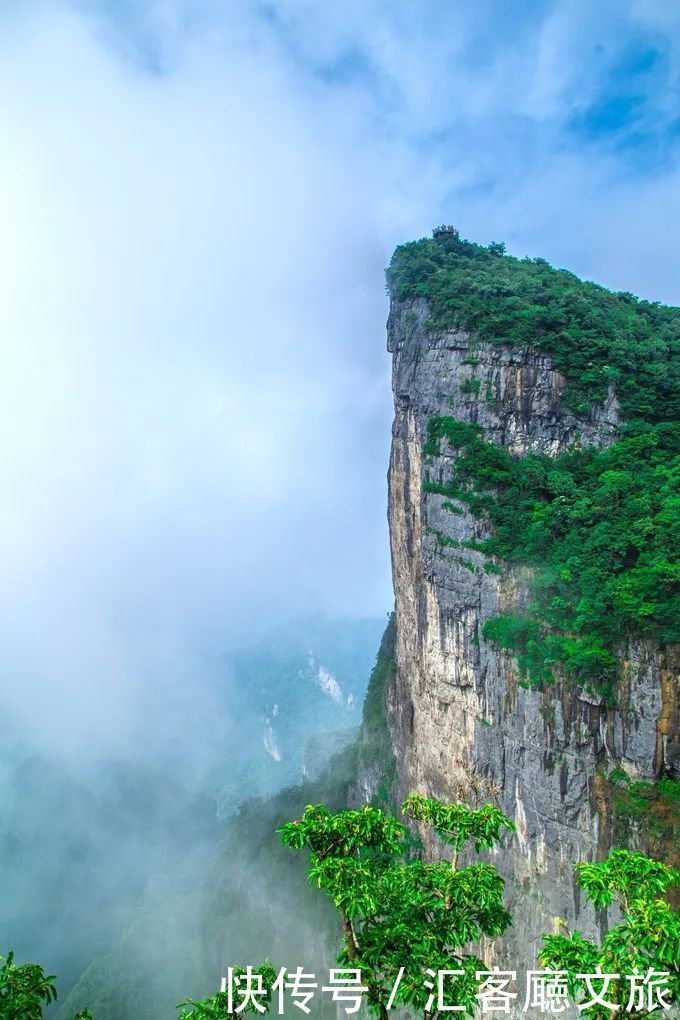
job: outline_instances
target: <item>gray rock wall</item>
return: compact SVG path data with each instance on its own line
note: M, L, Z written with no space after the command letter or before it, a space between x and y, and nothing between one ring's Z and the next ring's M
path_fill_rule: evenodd
M399 797L415 790L447 800L495 801L515 823L517 832L492 858L505 878L515 925L501 947L485 947L488 958L522 969L535 966L541 931L552 931L559 916L593 936L596 922L591 907L584 908L572 878L573 862L605 854L612 840L609 784L602 778L618 763L633 776L653 781L665 769L678 776L678 657L640 641L621 651L625 676L616 710L564 683L543 691L519 688L514 660L483 640L483 622L526 598L526 578L520 570L502 578L469 569L486 561L480 553L438 544L436 531L461 540L484 538L484 527L466 511L456 516L442 509L443 496L423 492L423 447L428 419L440 413L483 425L486 438L520 454L533 449L556 455L576 439L601 446L613 442L619 420L615 395L588 421L573 416L563 405L564 380L544 354L528 348L499 348L472 342L464 332L428 333L424 325L429 310L422 298L393 304L388 322L388 349L392 352L395 413L389 480L389 516L396 609L396 671L387 694L388 721L397 763ZM433 481L448 481L455 453L442 442L441 455L427 466ZM464 393L460 384L479 379L478 392Z

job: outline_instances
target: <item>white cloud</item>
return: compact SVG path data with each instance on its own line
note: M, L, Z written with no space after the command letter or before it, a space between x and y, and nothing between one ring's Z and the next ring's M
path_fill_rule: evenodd
M272 618L323 607L332 612L381 612L390 603L384 481L390 418L382 268L393 246L445 219L479 240L506 239L518 254L540 254L615 286L676 300L678 242L665 227L675 206L677 171L671 164L653 180L625 174L623 161L571 137L564 125L574 102L588 103L601 77L595 46L606 27L610 50L624 44L633 25L607 8L591 25L585 5L562 5L551 14L505 17L505 5L489 3L461 12L460 6L286 1L267 18L251 3L131 3L118 6L112 21L104 4L69 6L56 0L13 8L0 43L0 123L4 145L0 176L0 334L2 338L0 555L3 567L0 625L9 712L31 717L38 692L45 700L44 717L83 737L126 730L147 687L184 683L197 659Z

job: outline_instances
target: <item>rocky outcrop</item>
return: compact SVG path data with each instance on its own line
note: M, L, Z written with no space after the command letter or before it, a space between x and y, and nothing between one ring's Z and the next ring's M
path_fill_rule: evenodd
M389 480L389 516L396 609L395 667L386 696L388 722L397 765L397 796L415 790L447 800L495 801L516 824L516 833L492 858L506 880L514 927L503 941L502 960L522 968L535 966L541 931L553 931L555 918L562 918L595 935L592 910L585 911L572 877L573 862L605 854L612 840L611 791L605 776L618 764L634 777L653 780L664 771L678 776L678 658L642 641L621 650L623 680L615 709L565 682L543 691L519 687L514 659L485 641L481 630L485 621L527 598L526 577L518 570L501 577L483 571L484 555L440 542L441 534L463 541L485 538L484 526L466 510L454 515L442 507L445 497L424 490L423 448L428 420L439 413L482 425L486 438L518 454L537 449L555 456L575 441L603 446L615 439L619 417L614 394L587 420L568 412L563 399L565 381L540 350L482 345L460 330L434 334L424 327L429 311L423 298L393 303L388 323L388 349L392 352L395 413ZM447 483L456 452L442 443L440 454L428 464L430 479Z

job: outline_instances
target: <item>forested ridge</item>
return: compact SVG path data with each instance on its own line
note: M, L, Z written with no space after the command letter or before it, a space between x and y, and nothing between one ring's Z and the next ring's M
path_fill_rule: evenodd
M438 227L431 237L398 246L387 270L387 287L393 300L426 297L430 310L430 323L433 330L464 329L480 340L502 345L532 345L553 357L554 365L568 380L567 403L575 411L586 414L593 403L603 400L610 386L615 389L625 420L650 422L677 421L680 417L680 308L643 300L628 292L613 292L593 282L583 281L569 271L554 268L544 258L516 258L507 254L502 242L484 246L462 239L454 228Z

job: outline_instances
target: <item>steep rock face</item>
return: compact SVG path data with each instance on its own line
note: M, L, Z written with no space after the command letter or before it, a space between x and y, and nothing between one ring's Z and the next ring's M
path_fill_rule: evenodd
M535 449L555 456L576 440L604 447L615 439L619 412L614 394L588 421L576 417L563 406L564 380L545 355L531 348L505 348L480 344L461 331L432 334L424 326L429 310L423 298L393 302L388 323L388 349L392 352L395 413L389 480L389 515L396 608L396 667L387 692L388 722L397 764L398 796L415 790L448 800L495 801L516 824L516 834L493 859L506 880L514 927L497 958L520 969L535 966L541 931L552 931L557 916L575 922L584 933L595 934L592 910L585 911L572 877L573 862L604 854L612 841L611 794L605 776L618 764L634 777L653 781L663 770L678 775L678 657L640 641L620 650L624 673L617 708L607 708L600 700L565 683L540 691L520 688L514 659L485 641L481 630L486 620L522 603L527 596L526 576L518 569L503 577L483 572L484 555L440 543L438 534L464 541L486 537L484 526L466 511L456 516L442 508L443 496L424 492L423 448L428 420L439 413L482 425L486 438L519 454ZM431 480L446 483L450 478L455 452L442 443L440 455L427 465Z

